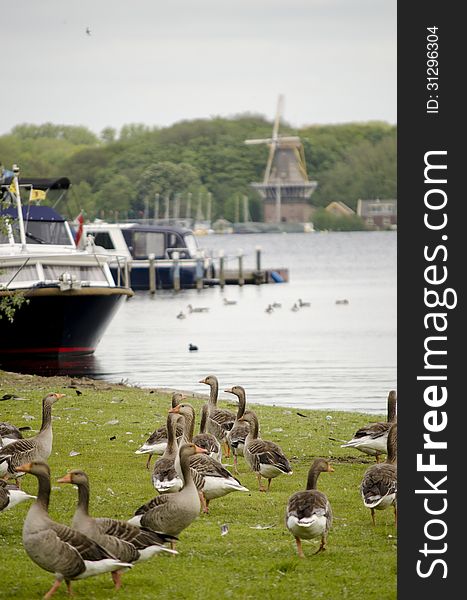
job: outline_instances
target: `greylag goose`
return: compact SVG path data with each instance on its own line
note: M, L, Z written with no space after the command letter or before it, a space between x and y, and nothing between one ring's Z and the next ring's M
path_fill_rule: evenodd
M379 462L380 454L387 454L387 444L388 432L391 425L396 419L397 395L395 390L391 390L388 395L387 404L387 422L378 422L369 424L361 428L356 432L351 440L341 445L341 447L353 447L365 453L376 457L376 462Z
M250 467L257 475L259 487L259 491L269 491L272 479L282 474L292 475L293 471L291 466L288 460L279 446L273 442L259 439L259 424L256 414L252 411L247 411L240 420L240 422L245 421L249 423L250 429L245 441L244 450L244 456L246 461ZM267 490L261 485L261 477L268 479L268 485Z
M72 528L82 533L100 545L113 556L122 562L134 563L146 560L163 551L174 553L163 545L167 542L174 542L176 538L138 527L127 522L109 518L93 518L89 513L89 507L90 489L88 475L82 470L72 470L57 481L61 483L75 484L78 488L78 501L72 522Z
M151 459L153 454L162 455L164 453L167 443L168 434L166 425L163 425L154 431L148 438L141 447L135 451L135 454L149 454L145 468L149 469ZM172 407L176 406L185 397L182 393L177 392L173 393L171 401ZM176 434L177 438L181 438L184 430L182 425L180 423L177 427Z
M195 484L199 492L204 512L209 512L209 504L210 500L224 496L235 491L249 491L218 461L207 455L195 455L190 458L190 465ZM193 432L195 411L193 407L189 404L181 404L170 410L184 416L186 429L185 437L190 443ZM176 459L175 464L175 469L179 472L179 467Z
M235 300L230 300L224 297L223 300L224 305L236 305L237 303L237 301Z
M152 482L154 487L160 494L177 492L183 487L183 479L176 473L174 465L175 459L178 452L178 446L176 436L177 423L180 419L180 416L169 412L167 419L167 423L168 441L163 455L156 462L153 469L152 478Z
M4 446L15 441L23 438L23 436L20 429L13 425L9 423L5 422L0 422L0 450Z
M178 492L170 494L164 494L156 497L136 510L135 515L127 522L172 536L177 536L195 520L199 514L201 505L197 489L193 480L189 462L191 457L198 453L207 453L204 449L197 447L193 444L183 444L177 456L184 484L182 489ZM172 542L173 550L176 544Z
M327 537L332 521L332 512L330 504L325 494L317 490L317 482L320 472L334 472L333 468L327 460L322 458L318 458L313 461L308 474L306 490L294 493L289 499L286 510L286 528L294 535L297 547L298 557L304 558L301 540L308 539L321 538L320 547L316 553L325 550Z
M190 313L204 313L209 311L209 308L207 307L193 307L190 303L187 307Z
M365 507L370 508L373 526L375 523L375 510L384 510L391 506L394 507L395 522L397 526L397 423L393 423L389 431L387 448L388 452L386 462L373 465L366 471L360 487L362 497Z
M7 484L7 482L3 480L0 480L0 513L11 508L20 503L29 499L35 499L36 497L25 492L21 490L16 486L11 484Z
M222 446L214 435L206 432L207 418L208 418L206 409L201 414L200 430L199 434L195 435L192 440L186 440L191 441L198 446L207 449L208 455L220 462L222 459ZM193 416L193 426L194 424L194 414Z
M64 579L67 585L68 593L72 596L71 585L70 581L85 578L111 571L116 590L122 585L119 570L132 567L131 563L119 561L101 546L82 533L52 520L48 513L48 509L51 489L49 465L42 461L35 461L27 464L17 466L18 471L32 474L38 478L38 493L37 498L28 511L23 528L23 545L30 559L43 569L54 574L56 579L49 591L43 597L48 600L56 591Z
M51 453L52 449L53 436L52 427L52 405L58 400L64 396L64 394L54 393L50 393L42 399L42 423L39 433L34 437L20 439L13 442L4 447L0 452L0 477L13 478L18 482L18 478L24 473L18 473L16 467L21 464L38 460L47 460Z
M232 428L227 435L227 441L231 449L234 456L234 470L238 475L238 455L244 456L244 444L250 428L249 423L245 421L240 421L245 412L246 406L246 394L244 388L240 386L235 386L224 391L238 396L238 409L235 422Z
M210 395L209 402L203 406L203 412L207 411L206 429L208 433L212 433L219 441L225 445L226 455L228 458L230 455L230 449L227 444L226 437L227 433L232 427L235 421L236 416L232 411L225 409L221 409L217 407L218 394L219 386L217 378L210 374L199 382L210 386Z

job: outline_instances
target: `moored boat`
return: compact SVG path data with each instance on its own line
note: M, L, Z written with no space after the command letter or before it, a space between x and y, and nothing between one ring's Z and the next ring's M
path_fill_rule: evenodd
M207 277L212 266L211 261L198 246L196 238L191 230L183 227L164 225L136 223L109 223L97 221L83 226L85 235L92 235L96 246L105 249L107 253L115 257L111 267L114 276L119 266L117 256L126 258L129 266L129 275L131 288L135 290L147 290L151 288L150 273L151 265L155 270L155 288L173 288L177 269L181 288L194 288L198 282L202 284Z
M84 250L78 250L69 224L54 208L31 202L35 196L47 200L47 192L52 189L67 190L70 186L69 179L19 179L17 170L12 177L6 178L1 182L2 198L0 208L3 226L0 230L0 299L7 299L11 305L20 299L11 320L4 311L0 319L0 357L28 356L66 356L92 354L123 299L134 294L130 288L116 285L110 270L108 255L88 244ZM22 204L21 196L29 198Z

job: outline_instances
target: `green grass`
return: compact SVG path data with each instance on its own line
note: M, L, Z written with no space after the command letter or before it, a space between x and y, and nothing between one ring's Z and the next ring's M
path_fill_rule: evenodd
M254 405L259 418L263 438L279 443L293 464L294 475L275 478L268 494L258 492L256 478L248 469L243 459L239 459L241 483L250 489L249 493L234 493L211 502L210 515L202 515L180 535L178 556L160 556L135 567L123 576L123 586L118 595L126 600L143 600L157 598L204 600L224 598L286 599L301 598L387 600L396 598L396 532L392 510L377 512L377 527L372 527L369 511L363 507L358 489L364 472L373 461L356 451L342 448L328 437L348 439L359 426L375 419L365 414L300 410L307 418L299 417L296 410ZM84 380L76 380L81 396L68 386L72 379L17 376L0 372L0 395L13 392L25 399L0 401L0 420L39 429L42 397L49 391L67 393L53 408L54 446L49 462L53 479L63 476L69 468L82 468L89 474L91 485L91 514L128 520L137 507L155 495L145 463L147 457L135 455L134 451L154 428L163 423L170 404L169 396L147 390ZM288 497L295 491L303 489L312 459L318 456L330 457L336 472L319 476L318 486L328 497L333 508L334 522L328 540L328 551L313 556L319 542L304 542L305 560L297 559L294 539L284 526L284 512ZM21 546L22 524L30 503L24 503L0 515L0 597L31 600L42 597L55 578L32 563ZM70 523L74 510L77 492L72 486L53 484L49 514L59 522ZM104 575L72 583L78 598L107 599L115 596L110 576ZM22 488L34 494L37 486L35 477L24 475ZM62 585L55 598L65 598L66 587ZM192 402L198 411L204 401L193 397ZM221 536L222 524L228 524L229 534ZM36 419L28 422L22 415L33 415ZM69 457L71 451L79 452L79 456ZM106 424L116 418L119 424Z

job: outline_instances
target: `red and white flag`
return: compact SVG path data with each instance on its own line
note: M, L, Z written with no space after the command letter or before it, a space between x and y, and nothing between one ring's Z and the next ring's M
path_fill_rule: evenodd
M79 247L80 241L82 237L83 231L84 219L82 211L81 211L74 221L78 226L75 235L75 241L76 247Z

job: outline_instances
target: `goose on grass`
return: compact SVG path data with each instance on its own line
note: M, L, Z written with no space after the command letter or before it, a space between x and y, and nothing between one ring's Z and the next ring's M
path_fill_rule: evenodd
M317 553L326 549L327 536L332 523L332 512L330 504L325 494L317 490L317 481L321 472L331 472L335 471L327 459L317 458L313 462L308 473L306 490L294 493L288 500L286 511L286 527L291 532L295 539L297 547L298 557L304 558L301 540L320 538L321 542Z

